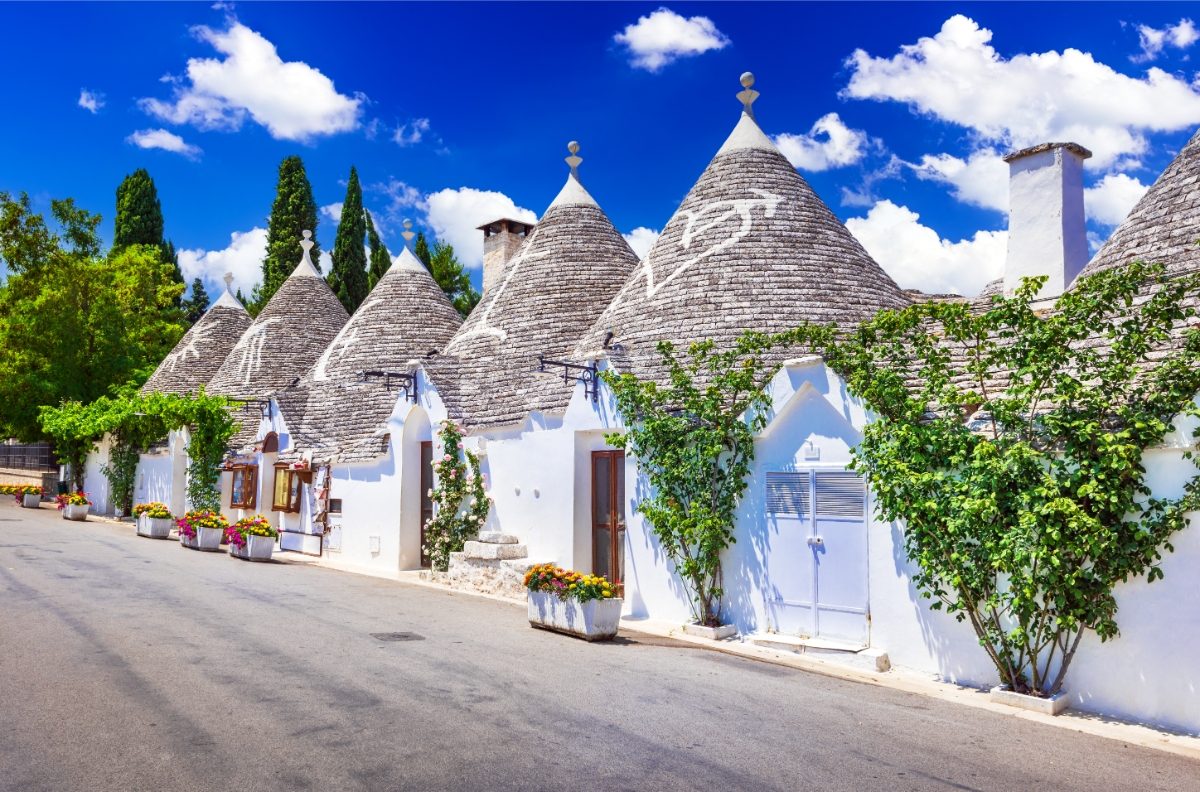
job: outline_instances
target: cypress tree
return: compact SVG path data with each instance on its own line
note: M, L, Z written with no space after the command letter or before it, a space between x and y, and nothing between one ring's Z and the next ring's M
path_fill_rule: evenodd
M172 265L174 282L185 285L173 244L164 239L164 224L161 205L153 179L145 169L139 168L124 178L118 188L116 195L116 209L112 250L114 254L132 245L145 245L157 247L161 252L161 260ZM182 296L176 305L182 305Z
M268 224L267 254L262 264L262 282L254 291L252 314L256 314L274 294L295 268L303 255L300 243L302 230L309 230L313 232L311 257L315 267L320 271L320 248L317 238L317 209L303 162L299 156L292 155L285 158L279 166L277 189Z
M349 313L353 313L366 297L368 289L366 252L364 246L366 231L362 201L362 192L356 170L352 165L332 254L333 263L328 279L329 285Z
M203 283L197 276L193 281L191 287L191 297L182 304L188 322L193 324L199 320L208 309L210 301Z
M370 249L368 277L368 290L372 290L383 277L391 265L390 253L378 235L370 213L365 211L366 226L368 243Z
M428 243L423 232L418 232L413 250L415 257L419 260L429 269L432 261Z

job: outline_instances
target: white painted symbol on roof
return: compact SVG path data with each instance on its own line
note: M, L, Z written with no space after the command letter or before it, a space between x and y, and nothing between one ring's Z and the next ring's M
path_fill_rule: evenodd
M164 370L175 371L180 364L184 363L190 358L200 359L199 345L206 343L211 340L216 329L213 324L195 327L186 339L187 343L174 351L164 362Z
M230 354L240 353L236 369L237 375L241 376L243 384L249 384L252 378L258 371L262 364L262 354L268 335L268 327L280 321L277 316L256 322L242 337Z
M540 227L535 227L518 254L508 262L502 282L488 301L475 326L457 336L447 350L451 355L467 339L483 335L491 335L503 343L507 338L507 332L490 324L491 313L524 263L548 257L551 253L547 252L530 254ZM468 321L475 317L473 313Z
M758 197L715 201L695 210L679 210L687 219L680 243L680 249L688 250L695 238L736 215L740 217L740 227L728 237L710 246L695 256L680 263L664 280L656 283L652 255L647 255L641 265L646 281L647 296L650 297L693 265L736 244L753 230L753 217L751 211L755 206L762 206L764 218L773 217L778 204L784 200L782 196L758 189L750 189Z
M318 360L313 370L313 381L323 382L328 380L327 369L328 364L333 354L339 352L344 354L353 347L358 337L359 322L351 321L344 325L333 341ZM382 297L376 296L366 301L356 312L356 316L363 316L377 303L381 301Z

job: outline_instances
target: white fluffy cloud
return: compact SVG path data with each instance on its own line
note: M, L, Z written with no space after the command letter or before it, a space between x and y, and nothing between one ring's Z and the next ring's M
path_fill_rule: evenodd
M1137 179L1121 173L1112 173L1107 175L1093 186L1084 190L1084 200L1087 217L1101 225L1112 227L1119 225L1149 188Z
M504 217L531 223L538 221L536 213L516 205L512 199L500 192L461 187L457 189L443 189L426 196L420 206L425 210L427 223L439 240L452 245L460 260L469 268L482 267L483 237L477 226Z
M431 125L429 118L417 118L399 126L395 130L392 139L398 146L407 147L420 143L424 135L429 132Z
M127 137L127 142L144 149L159 149L180 154L190 159L197 159L202 152L198 147L188 143L181 137L167 130L159 128L160 129L148 129L136 131Z
M85 88L81 90L78 102L78 106L94 114L98 113L105 105L105 97L103 93L92 91Z
M639 259L644 258L659 236L661 232L656 230L645 227L638 227L629 232L622 235Z
M1090 54L1075 49L1019 54L1005 59L991 44L993 33L965 16L956 15L945 21L938 33L904 46L892 57L874 57L860 48L846 62L852 75L842 94L850 98L904 102L917 111L973 130L983 141L1000 147L1019 148L1047 141L1076 141L1095 152L1089 166L1104 169L1123 155L1141 155L1147 148L1146 131L1174 131L1200 124L1200 87L1155 67L1148 69L1144 78L1129 77L1098 61Z
M1135 62L1145 62L1156 60L1167 46L1178 49L1186 49L1200 39L1200 34L1191 18L1182 18L1174 25L1167 25L1162 28L1155 28L1145 25L1137 25L1141 53L1130 58Z
M972 238L955 241L944 239L933 229L921 224L919 215L906 207L884 200L875 204L866 216L847 220L846 226L872 256L902 288L916 288L928 293L948 292L971 296L976 294L989 282L1002 276L1007 247L1007 231L977 231Z
M193 29L194 36L217 50L223 58L192 58L187 61L186 78L177 79L172 100L145 98L139 103L145 111L171 123L192 124L202 129L238 130L248 116L266 129L275 139L305 141L314 137L352 130L357 126L363 98L341 95L328 77L304 62L282 60L273 44L258 33L235 20L230 20L228 30L216 30L202 25Z
M320 207L320 213L332 220L335 224L340 223L343 206L343 202L337 202L326 205Z
M774 138L775 144L794 167L811 172L817 172L853 164L861 160L870 142L865 132L847 127L836 112L831 112L818 119L807 134L782 133Z
M233 290L240 289L247 297L261 278L261 265L267 250L267 232L265 228L256 227L246 232L232 232L229 246L220 250L182 249L178 251L180 268L187 283L197 276L211 286L210 293L214 300L223 286L222 280L226 271L233 274Z
M988 147L971 153L966 160L949 154L924 155L918 163L906 163L920 179L947 184L955 198L969 204L1003 212L1008 211L1008 193L1009 167L998 152Z
M665 66L681 58L699 55L712 50L720 50L730 43L728 37L718 30L712 20L703 16L684 17L662 6L649 15L641 17L614 36L614 41L627 48L632 66L652 72L657 72Z

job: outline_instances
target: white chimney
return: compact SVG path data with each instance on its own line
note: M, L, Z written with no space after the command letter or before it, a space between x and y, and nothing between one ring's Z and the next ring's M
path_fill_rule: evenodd
M1003 291L1010 294L1019 286L1022 276L1048 275L1048 280L1038 296L1042 298L1054 298L1061 294L1085 265L1088 258L1083 196L1083 161L1091 156L1091 152L1075 143L1045 143L1010 154L1004 158L1010 166L1009 227Z

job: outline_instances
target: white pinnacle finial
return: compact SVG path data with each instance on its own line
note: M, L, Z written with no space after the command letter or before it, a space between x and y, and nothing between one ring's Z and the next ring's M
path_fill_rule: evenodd
M228 272L224 275L223 279L225 283L225 288L227 292L232 292L232 288L233 276L232 272Z
M404 238L406 249L416 235L412 230L413 224L411 220L406 218L403 222L403 226L405 230L401 233L403 240Z
M754 75L750 72L744 72L740 78L740 82L744 89L737 94L737 98L742 102L744 113L754 119L754 115L752 105L760 94L752 89L755 81Z
M302 230L302 238L300 242L303 252L302 259L293 272L293 276L298 275L320 277L312 261L310 252L315 243L311 240L312 234L311 230Z
M577 154L580 148L579 142L573 140L568 143L567 148L571 155L564 159L569 166L571 171L571 175L578 179L578 166L584 161Z

